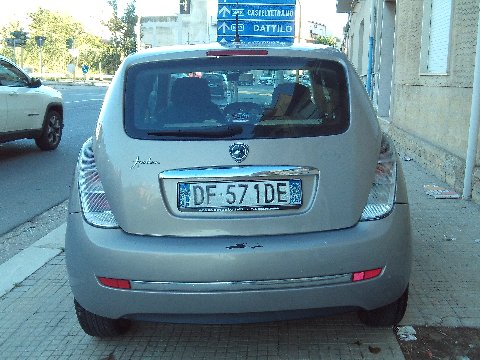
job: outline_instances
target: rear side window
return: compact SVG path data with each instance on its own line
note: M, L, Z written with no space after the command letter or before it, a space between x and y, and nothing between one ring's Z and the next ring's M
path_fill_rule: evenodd
M144 139L181 139L196 140L222 138L238 139L304 137L335 135L345 131L349 124L349 116L347 82L343 66L337 62L304 58L257 56L243 57L221 57L153 62L133 66L126 71L124 123L126 133L133 138Z

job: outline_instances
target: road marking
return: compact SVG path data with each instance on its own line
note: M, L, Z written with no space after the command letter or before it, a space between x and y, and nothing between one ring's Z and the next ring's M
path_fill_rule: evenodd
M100 99L86 99L80 100L66 101L64 102L65 104L78 103L93 101L103 101L104 99L102 98Z

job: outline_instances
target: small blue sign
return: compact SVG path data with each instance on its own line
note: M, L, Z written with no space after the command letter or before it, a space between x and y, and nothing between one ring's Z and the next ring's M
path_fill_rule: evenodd
M241 42L248 43L252 42L265 44L272 43L293 43L295 35L295 8L296 0L219 0L218 4L217 27L217 41L221 43L226 43L234 41L237 31Z
M82 73L84 74L88 73L89 68L88 66L84 64L83 66L82 64Z

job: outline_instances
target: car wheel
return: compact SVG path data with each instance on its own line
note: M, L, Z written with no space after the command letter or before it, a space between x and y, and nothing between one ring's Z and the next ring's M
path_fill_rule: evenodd
M124 319L112 319L100 316L92 313L83 308L75 299L74 301L75 309L78 321L85 333L94 337L111 337L120 335L126 333L129 329L131 325L131 321Z
M397 300L392 303L379 308L368 311L364 310L359 311L358 315L360 320L365 324L369 326L393 326L398 324L402 319L406 311L408 299L408 286L403 294Z
M47 114L45 124L41 134L35 141L38 147L43 150L53 150L57 148L60 142L62 134L63 125L63 121L61 116L59 112L55 110L50 110Z

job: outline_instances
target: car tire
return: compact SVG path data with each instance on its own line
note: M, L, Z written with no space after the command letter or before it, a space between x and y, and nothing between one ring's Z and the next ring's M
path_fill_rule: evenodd
M408 285L403 294L394 302L379 308L367 311L368 310L362 310L358 312L359 319L365 324L369 326L394 326L398 324L402 319L406 311L408 299Z
M112 319L100 316L92 313L83 308L75 299L74 301L75 309L78 321L85 333L91 336L103 338L104 337L111 337L121 335L127 332L131 325L131 321L124 319Z
M57 148L60 142L62 136L63 124L63 120L61 115L58 111L54 110L49 110L46 116L44 126L41 135L35 139L36 145L42 150L47 150L45 151L53 150Z

